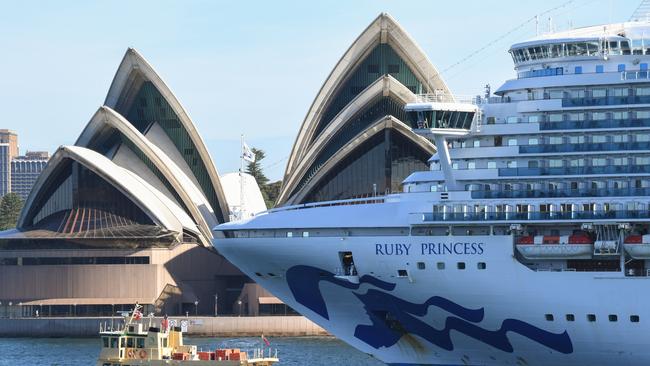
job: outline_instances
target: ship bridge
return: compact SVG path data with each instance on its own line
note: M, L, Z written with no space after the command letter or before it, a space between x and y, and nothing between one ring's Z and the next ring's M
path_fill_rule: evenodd
M414 131L429 138L431 134L438 134L463 135L468 133L472 127L472 123L479 110L477 105L479 101L478 98L464 97L459 98L450 94L442 93L436 93L432 94L422 94L416 95L416 102L406 104L405 108L409 122L413 126L417 126Z
M479 132L481 119L479 106L481 97L458 97L445 93L434 93L432 94L420 94L416 96L416 101L408 104L404 107L410 124L416 128L412 131L433 141L437 149L437 153L445 178L447 187L452 190L456 189L456 181L453 174L446 138L451 137L457 139L469 135L472 131Z

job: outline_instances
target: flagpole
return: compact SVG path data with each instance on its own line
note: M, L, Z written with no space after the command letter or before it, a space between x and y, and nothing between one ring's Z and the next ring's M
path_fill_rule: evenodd
M239 176L240 180L240 204L239 219L243 219L244 217L243 213L244 209L244 183L243 179L244 179L243 175L244 167L244 136L245 135L241 134L241 145L240 168L240 172Z

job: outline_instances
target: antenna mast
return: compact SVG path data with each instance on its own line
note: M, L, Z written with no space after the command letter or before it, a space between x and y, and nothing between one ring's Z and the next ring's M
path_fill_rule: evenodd
M629 21L647 21L650 15L650 0L643 0L636 9L630 18Z

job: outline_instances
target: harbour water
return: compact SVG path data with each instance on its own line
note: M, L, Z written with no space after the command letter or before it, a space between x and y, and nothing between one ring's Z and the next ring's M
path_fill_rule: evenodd
M99 338L0 338L0 366L7 366L94 366L101 347ZM296 366L310 365L317 366L347 365L364 366L380 366L384 364L352 348L343 342L332 337L303 337L299 338L287 337L269 338L272 349L278 349L278 355L282 361L277 365ZM254 349L262 345L260 338L188 338L185 343L190 344L196 344L200 349L229 348Z

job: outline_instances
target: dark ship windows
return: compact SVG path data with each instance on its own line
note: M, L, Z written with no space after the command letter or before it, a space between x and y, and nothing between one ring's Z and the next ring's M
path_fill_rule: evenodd
M587 320L590 322L595 322L596 320L596 315L594 314L587 314Z
M637 315L631 315L630 318L630 322L637 323L640 321L640 317Z
M570 322L574 322L575 320L575 315L573 314L566 314L566 320Z
M609 314L611 315L608 315L608 318L610 322L617 322L618 318L617 315L613 314Z
M464 270L466 267L466 266L465 262L458 262L457 264L457 268L460 270Z
M485 270L486 268L486 263L484 262L478 262L477 264L477 268L480 270Z
M445 268L445 263L443 262L438 262L437 265L437 269L440 270L444 270Z
M423 270L426 269L426 265L425 262L417 262L417 267L419 270Z
M404 269L400 269L396 272L398 273L398 277L408 277L408 271Z
M553 314L545 314L545 319L548 321L554 321L554 317Z

